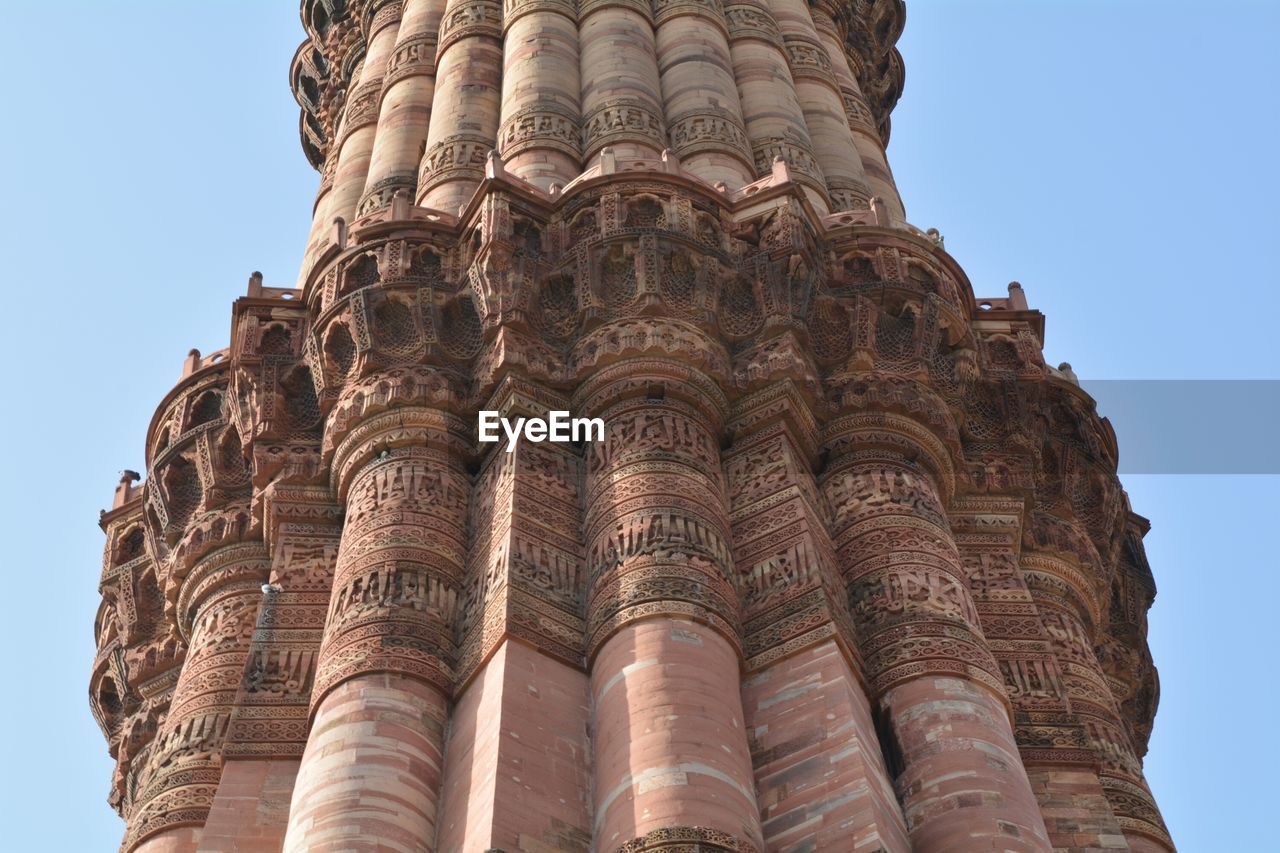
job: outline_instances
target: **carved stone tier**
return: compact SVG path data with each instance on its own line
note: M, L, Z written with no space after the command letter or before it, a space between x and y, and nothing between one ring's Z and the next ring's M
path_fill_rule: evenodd
M234 308L228 349L189 356L146 433L146 475L123 472L106 530L89 701L116 763L109 802L126 818L128 851L406 849L539 851L1093 849L1173 850L1140 768L1159 694L1144 619L1156 592L1141 544L1148 525L1130 507L1116 475L1116 436L1069 371L1044 364L1044 318L1014 283L1006 296L979 300L939 234L907 223L884 149L901 82L901 0L304 0L305 42L290 68L307 155L321 176L298 289L266 287L256 272ZM480 443L477 412L520 419L561 412L604 420L603 441Z

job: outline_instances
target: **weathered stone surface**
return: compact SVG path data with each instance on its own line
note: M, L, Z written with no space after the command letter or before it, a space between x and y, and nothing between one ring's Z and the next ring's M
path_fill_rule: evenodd
M742 851L1173 850L1141 769L1159 689L1145 634L1155 587L1141 547L1147 523L1132 511L1116 476L1116 438L1070 374L1043 363L1043 318L1014 284L1007 297L979 299L938 235L909 225L885 155L890 112L902 89L899 0L305 0L306 39L291 68L306 154L322 175L298 288L266 288L257 273L234 306L230 347L206 357L193 350L146 434L146 477L127 471L101 524L107 535L89 700L117 763L109 800L127 822L124 851ZM582 444L520 441L512 452L477 439L479 409L525 418L563 410L604 419L604 440Z

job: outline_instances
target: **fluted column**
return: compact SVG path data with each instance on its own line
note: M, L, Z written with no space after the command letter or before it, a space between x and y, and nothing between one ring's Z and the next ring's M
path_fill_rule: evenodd
M734 0L725 4L724 12L728 28L733 75L739 91L743 117L757 177L768 174L776 157L781 157L820 213L828 213L830 202L824 177L813 152L813 147L777 24L765 0Z
M740 650L736 594L729 579L728 514L717 438L723 402L715 399L713 387L692 369L673 363L648 361L614 366L588 383L579 404L583 414L605 419L606 441L592 445L588 462L585 530L591 576L587 612L595 760L595 846L601 850L648 851L677 840L708 845L705 849L761 848L762 842L739 688Z
M358 213L362 216L388 205L397 191L406 190L412 198L416 190L418 169L428 134L435 83L435 62L438 34L446 0L405 0L393 51L386 64L371 158Z
M346 850L369 839L403 839L403 849L431 849L435 835L448 695L452 682L454 619L466 545L466 509L469 484L448 419L433 410L405 408L363 422L338 446L332 467L347 514L340 544L328 619L313 696L313 723L295 787L284 851Z
M1083 728L1072 713L1063 675L1019 565L1019 551L1025 508L1022 497L987 494L954 497L950 507L951 524L983 631L1001 669L1005 688L1015 710L1015 733L1021 756L1042 812L1051 843L1057 848L1124 849L1123 835L1101 788L1093 755L1084 742Z
M882 734L915 852L979 849L1047 851L1050 847L1043 821L1018 753L998 669L982 633L943 507L937 472L948 470L945 448L915 423L894 415L864 414L841 418L828 427L829 465L821 484L833 511L834 539L871 685L882 714Z
M829 56L819 38L806 0L768 0L769 7L778 23L789 64L816 158L822 169L829 192L833 211L867 209L871 194L833 73Z
M238 853L243 850L280 849L288 821L288 808L307 735L308 706L327 609L339 531L339 513L328 488L300 484L281 477L259 492L262 505L263 537L271 558L270 585L263 593L243 679L228 726L227 742L222 751L224 772L202 836L199 853Z
M755 180L753 160L746 134L727 38L727 27L719 0L655 0L656 49L665 113L671 145L686 170L711 183L723 181L733 190Z
M905 824L884 761L867 696L820 493L810 466L816 454L816 425L806 405L786 379L737 401L729 428L734 443L723 455L729 488L734 552L741 603L748 672L742 686L765 843L768 850L877 850L896 853L910 851Z
M499 0L449 0L440 28L436 64L436 82L425 154L421 164L418 185L418 204L453 214L468 202L483 178L486 156L495 148L499 121L502 68L502 10Z
M607 146L612 146L620 157L658 157L667 144L650 0L581 0L579 8L584 155L589 160Z
M892 217L897 221L905 220L904 207L887 160L884 145L861 90L836 26L830 15L817 7L811 10L818 38L827 52L835 79L838 85L847 121L853 133L853 141L859 155L868 187L873 196L881 198L888 206Z
M1040 550L1024 551L1020 565L1063 673L1063 680L1073 713L1084 727L1085 737L1100 766L1097 778L1131 850L1171 852L1174 848L1143 775L1142 767L1094 650L1094 626L1098 625L1100 603L1093 599L1091 578L1096 576L1097 569L1081 570L1066 555Z
M581 172L581 95L576 4L570 0L509 0L504 15L504 59L499 147L507 171L546 190L554 183L567 184Z
M474 480L470 510L471 535L466 589L459 615L460 642L455 703L450 720L438 845L441 850L586 850L591 841L588 677L584 671L582 606L585 584L581 530L581 456L569 445L521 440L512 449L490 444ZM567 401L526 380L508 377L482 407L508 418L537 417L569 408Z
M122 849L193 853L214 800L222 772L220 756L242 678L270 561L262 544L235 544L216 549L196 562L185 579L180 596L178 617L189 637L188 652L156 745L146 779L140 783L137 802Z
M368 26L366 53L353 79L324 168L301 272L301 280L305 281L317 257L329 241L333 221L338 217L349 223L354 219L368 174L379 115L379 104L385 70L395 45L401 7L399 0L382 0Z
M359 76L347 103L337 140L339 155L327 219L340 217L349 222L354 221L369 172L379 122L383 82L388 63L395 52L401 9L400 0L392 0L381 5L374 15L366 36L368 47Z

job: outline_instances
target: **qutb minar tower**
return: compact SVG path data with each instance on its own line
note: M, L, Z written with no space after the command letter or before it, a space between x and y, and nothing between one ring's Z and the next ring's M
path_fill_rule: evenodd
M256 273L234 307L230 347L207 356L193 350L146 432L146 479L126 471L109 512L90 702L117 762L109 800L126 820L125 853L454 851L1173 851L1141 769L1159 693L1145 632L1155 588L1141 542L1148 527L1119 486L1115 435L1068 369L1043 363L1043 320L1016 283L1000 298L979 298L937 233L909 225L884 153L902 82L900 0L306 0L304 41L290 67L305 154L322 175L298 288L268 287ZM480 411L519 424L563 411L604 425L592 440L481 442Z

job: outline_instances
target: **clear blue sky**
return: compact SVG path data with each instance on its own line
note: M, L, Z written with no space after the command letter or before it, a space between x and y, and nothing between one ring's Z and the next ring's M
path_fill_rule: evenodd
M123 467L141 468L144 428L190 346L212 351L228 340L230 304L255 268L274 286L293 283L317 178L302 158L286 68L301 35L294 1L194 3L72 0L42 4L5 1L3 42L11 73L0 140L0 223L5 301L3 444L7 453L2 521L8 586L0 626L5 695L0 707L0 810L7 850L114 851L122 826L104 802L112 767L86 702L102 538L95 524ZM1280 279L1275 262L1280 174L1277 164L1280 4L1265 2L910 1L905 36L907 92L894 115L891 159L913 223L940 229L981 296L999 296L1014 278L1048 317L1048 355L1088 378L1280 378L1273 327L1280 312ZM1146 768L1175 839L1185 852L1268 849L1266 825L1280 753L1269 731L1278 699L1270 643L1277 477L1127 476L1134 507L1155 521L1147 545L1160 590L1151 618L1151 640L1164 691ZM1117 424L1122 447L1153 439Z

